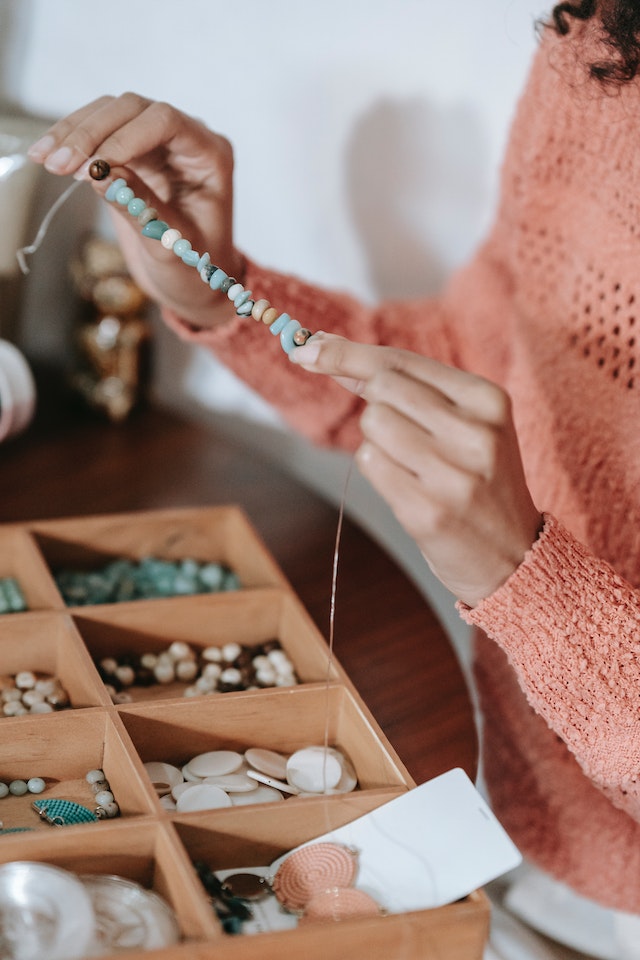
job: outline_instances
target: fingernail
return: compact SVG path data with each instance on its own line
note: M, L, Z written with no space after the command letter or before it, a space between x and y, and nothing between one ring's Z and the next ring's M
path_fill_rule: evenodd
M28 155L33 159L44 159L49 153L55 145L55 140L53 136L49 135L45 135L30 146L27 151Z
M71 158L72 152L69 147L62 147L54 152L51 156L47 157L45 164L46 169L55 172L63 170L67 165Z
M320 351L320 343L308 342L305 344L297 347L289 353L289 358L292 362L304 365L312 365L317 361Z
M92 162L91 160L87 160L73 175L74 179L78 180L89 179L89 168Z

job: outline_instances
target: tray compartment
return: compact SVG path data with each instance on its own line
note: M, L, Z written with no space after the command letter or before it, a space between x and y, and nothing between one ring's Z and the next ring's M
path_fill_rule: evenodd
M219 594L176 598L162 605L162 616L158 615L157 601L143 601L84 608L74 614L74 622L93 660L98 663L104 657L117 657L129 653L139 655L146 652L159 653L175 641L185 641L196 653L208 646L219 646L232 641L251 648L272 639L277 639L293 664L300 683L324 681L328 675L334 680L344 675L335 661L329 666L328 650L303 607L288 591L272 588ZM134 701L141 701L181 697L188 684L184 683L127 688Z
M242 751L250 747L263 747L287 754L306 746L324 744L326 723L328 744L344 751L354 765L360 791L392 786L404 789L412 782L405 768L374 728L374 723L363 703L344 686L321 684L243 693L231 693L194 702L188 700L166 704L156 702L118 707L119 713L143 762L164 761L180 767L197 754L218 749ZM286 803L305 803L307 798L292 798Z
M21 612L8 612L0 616L12 618L21 616L26 612L31 611L62 608L64 605L56 585L42 556L31 537L24 529L11 524L0 530L0 578L14 578L18 582L27 606L27 611Z
M55 675L69 696L71 707L76 708L100 705L110 701L83 643L70 617L63 613L44 613L27 614L14 619L10 617L0 618L0 680L14 676L21 671L31 671L35 673ZM41 714L38 718L44 720L51 715Z
M116 714L113 718L99 708L87 708L86 710L64 711L42 717L5 718L2 722L0 748L0 782L41 776L47 783L46 790L40 795L8 796L0 799L0 816L5 828L29 827L42 831L64 830L101 831L110 821L57 828L42 822L30 805L34 800L52 798L72 800L93 810L95 805L90 786L84 778L91 769L102 769L120 808L119 821L128 817L147 815L154 810L153 797L132 759L133 750Z
M136 882L162 896L175 912L184 940L216 940L222 933L182 845L171 830L152 821L136 822L123 822L117 826L104 825L104 829L79 831L72 828L53 829L47 834L19 834L4 836L0 845L0 864L19 860L44 862L78 874L117 875ZM123 956L140 955L150 959L162 951L127 951Z
M32 523L29 529L50 570L54 573L64 568L94 570L115 559L139 560L149 556L166 560L194 559L199 562L215 562L227 565L239 576L242 588L286 585L286 580L241 510L235 507L213 507L200 510L181 509L109 515Z

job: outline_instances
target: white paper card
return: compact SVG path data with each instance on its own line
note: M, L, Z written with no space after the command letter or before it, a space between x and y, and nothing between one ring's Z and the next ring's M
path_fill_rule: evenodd
M441 906L463 897L521 863L521 855L464 771L455 768L413 789L346 825L314 839L311 843L330 841L356 848L359 855L359 868L355 886L367 892L388 912L395 913ZM284 857L280 857L271 866L273 874Z

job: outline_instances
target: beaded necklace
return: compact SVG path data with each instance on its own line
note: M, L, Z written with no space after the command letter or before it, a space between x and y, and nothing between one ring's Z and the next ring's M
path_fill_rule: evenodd
M136 196L123 177L118 177L112 181L105 194L106 200L126 208L131 217L136 219L141 228L142 235L148 238L158 240L164 248L172 251L185 265L195 268L201 279L213 290L225 294L232 303L238 316L245 317L251 316L268 327L272 335L279 336L281 347L287 355L297 346L304 345L312 333L286 312L281 313L265 299L252 299L252 291L246 290L242 284L211 262L210 253L201 254L193 249L190 241L182 236L180 232L158 217L158 211ZM110 164L102 159L96 159L90 164L89 173L93 180L103 180L110 175Z

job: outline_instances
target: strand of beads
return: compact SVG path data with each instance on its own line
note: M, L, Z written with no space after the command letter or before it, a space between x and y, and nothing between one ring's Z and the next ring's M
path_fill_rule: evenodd
M311 331L302 327L298 321L285 312L280 312L265 299L252 299L252 293L234 278L229 276L222 268L212 263L209 253L201 254L193 249L191 242L178 231L159 218L158 211L147 205L144 200L136 196L123 177L113 179L105 194L106 200L124 207L132 217L136 219L144 236L158 241L167 249L172 251L185 265L195 268L201 279L214 291L221 291L232 302L237 315L244 317L250 316L268 327L272 335L279 336L282 348L287 355L297 346L303 345L311 335ZM97 158L89 167L89 174L95 180L103 180L110 174L110 167L107 161Z

